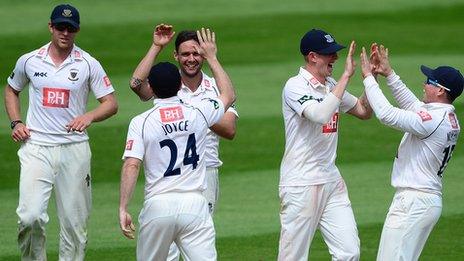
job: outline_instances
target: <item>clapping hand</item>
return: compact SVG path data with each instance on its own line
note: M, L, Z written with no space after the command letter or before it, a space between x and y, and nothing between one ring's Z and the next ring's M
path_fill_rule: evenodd
M208 61L212 59L216 59L217 47L216 48L215 37L215 33L210 30L211 29L206 29L202 28L201 31L197 31L197 35L199 42L199 47L196 51L201 55Z
M163 47L169 43L172 39L175 33L173 30L173 26L171 25L164 24L160 24L155 27L155 29L153 35L153 44L160 47Z

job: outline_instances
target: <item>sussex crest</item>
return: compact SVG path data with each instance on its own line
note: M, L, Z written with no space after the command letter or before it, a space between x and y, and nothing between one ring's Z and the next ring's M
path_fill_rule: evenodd
M330 35L328 34L324 36L326 39L328 44L329 43L333 43L334 41L333 37Z
M65 17L72 17L72 11L69 9L64 9L62 13L62 16Z

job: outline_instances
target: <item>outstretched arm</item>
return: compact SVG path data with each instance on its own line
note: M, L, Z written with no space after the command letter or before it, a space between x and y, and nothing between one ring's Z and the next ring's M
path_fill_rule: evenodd
M232 105L235 100L235 93L234 88L230 79L228 75L222 66L217 58L217 49L215 39L215 33L207 29L202 28L201 31L197 31L197 34L199 42L199 48L197 52L204 57L207 61L217 84L220 94L218 97L224 104L224 109L226 110Z
M370 60L375 62L372 72L374 75L379 74L387 78L387 84L391 90L394 98L398 103L400 108L408 110L414 110L417 105L420 105L420 101L407 87L401 80L399 76L395 73L391 67L389 60L389 50L382 45L373 44L373 46L371 49L371 57L373 56L377 58Z
M308 106L304 109L303 114L306 118L312 121L317 123L324 124L328 122L333 115L335 111L339 108L341 100L345 92L345 90L350 79L354 73L356 64L355 63L353 57L355 50L356 45L354 41L352 41L349 50L345 65L345 70L338 82L335 86L332 91L322 102L313 104Z
M148 85L147 77L148 77L150 70L154 63L158 55L161 51L172 39L175 33L171 25L160 24L155 27L153 34L153 42L148 51L135 70L130 81L130 88L139 96L142 101L146 101L152 98L154 95L151 89Z

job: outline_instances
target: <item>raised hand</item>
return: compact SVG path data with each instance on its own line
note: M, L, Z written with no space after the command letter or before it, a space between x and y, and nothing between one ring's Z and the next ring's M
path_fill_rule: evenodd
M352 41L350 45L348 54L346 60L345 69L344 74L349 77L350 77L354 74L355 70L356 64L353 58L354 53L355 51L356 45L354 41Z
M164 24L160 24L155 27L155 29L153 35L153 44L159 46L159 47L163 47L169 43L172 39L175 33L173 30L173 26L171 25Z
M370 61L371 59L368 58L367 55L365 47L362 47L362 51L360 55L361 61L362 74L363 78L365 78L370 75L372 75L372 69L373 67ZM372 58L372 55L371 56Z
M197 35L199 42L199 48L197 52L204 57L207 61L211 59L216 59L217 47L216 48L215 37L215 33L210 30L209 28L205 30L204 28L201 28L201 31L197 31Z
M372 43L371 46L371 51L369 59L371 66L372 71L375 73L375 70L379 67L380 61L379 57L378 44L376 43Z
M382 45L380 45L379 49L378 47L379 59L379 66L375 69L376 71L376 73L380 74L386 77L387 76L393 71L389 62L389 53L388 48L386 48Z

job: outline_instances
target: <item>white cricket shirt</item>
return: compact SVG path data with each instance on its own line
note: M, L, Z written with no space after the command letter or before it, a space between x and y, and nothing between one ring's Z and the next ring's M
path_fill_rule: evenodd
M66 125L76 117L85 113L90 90L97 99L114 92L113 86L99 62L84 51L75 45L69 57L57 68L48 54L49 43L41 48L21 56L18 60L13 72L8 79L8 84L17 91L21 91L29 84L29 105L27 115L26 124L31 133L30 142L41 145L54 145L85 141L89 139L86 132L67 132Z
M302 113L307 106L321 102L331 91L337 82L332 78L328 77L325 84L321 83L304 68L300 68L299 74L289 79L285 85L282 96L283 112L286 139L284 155L281 164L280 186L300 186L320 184L331 182L341 178L339 171L335 164L338 135L338 126L339 110L346 112L355 106L357 98L347 92L344 93L339 108L334 113L330 121L325 124L321 124L313 122L305 118Z
M451 157L460 132L460 126L455 113L454 105L439 103L423 103L410 91L394 72L387 79L387 84L391 89L394 96L401 108L394 108L385 97L373 76L365 77L364 83L368 99L377 117L386 125L405 132L398 149L394 162L391 180L392 186L396 188L411 188L441 195L443 173Z
M216 84L215 79L209 76L202 72L202 80L200 85L196 91L192 92L188 87L183 84L181 88L178 93L178 96L186 103L194 105L199 102L203 99L208 98L217 98L220 94ZM216 168L220 167L222 163L219 158L219 136L209 129L208 131L206 143L206 150L205 159L207 167ZM238 118L238 113L235 109L233 104L227 111L234 113Z
M223 103L218 99L204 99L193 107L182 102L178 96L165 99L155 99L153 108L133 118L129 126L126 145L123 158L131 157L143 160L145 173L145 200L155 195L170 192L202 191L206 189L206 176L205 153L207 130L221 119L224 113Z

